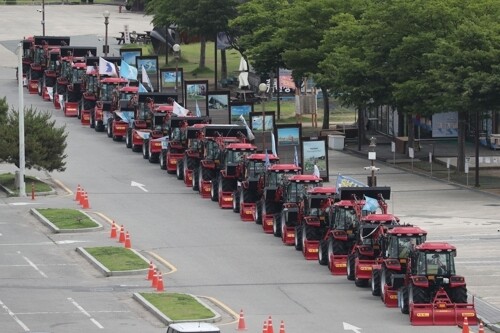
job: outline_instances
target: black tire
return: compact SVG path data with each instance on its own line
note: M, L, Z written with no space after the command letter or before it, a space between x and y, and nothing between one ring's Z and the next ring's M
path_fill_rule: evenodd
M327 265L328 263L328 243L327 241L322 239L322 240L319 241L318 250L318 263L323 266Z
M204 168L201 166L200 165L202 178L201 180L206 180L204 181L211 180L216 179L215 170L206 168Z
M192 187L193 191L198 191L200 190L199 185L199 166L195 166L193 169L192 178Z
M219 197L219 182L218 178L214 178L211 183L211 191L210 196L212 201L217 202Z
M126 137L126 147L128 148L132 148L132 140L131 135L132 131L131 130L127 130Z
M388 271L386 267L383 265L381 269L380 276L380 296L382 301L385 302L385 285L392 286L390 276L390 271Z
M353 254L349 254L347 260L347 279L351 281L354 281L355 279L355 257Z
M42 96L43 90L43 82L44 80L42 79L38 81L38 87L37 85L38 95L41 96Z
M184 165L188 167L186 168L189 170L194 170L194 169L196 165L196 161L195 159L191 157L185 156L184 159Z
M149 153L148 159L149 163L154 164L154 163L158 163L159 161L159 153Z
M401 313L405 314L409 314L409 306L408 295L408 291L407 287L402 286L399 292L398 303Z
M281 237L281 214L275 214L273 217L273 235L276 237Z
M107 124L107 135L110 139L111 138L113 137L112 128L112 119L110 119L112 118L108 119Z
M160 154L159 161L161 171L162 170L166 170L166 155L165 151L162 150Z
M103 132L105 128L104 127L103 121L99 120L100 121L96 121L95 126L94 128L96 132Z
M371 287L372 295L375 296L380 296L381 292L381 286L380 282L381 278L381 270L377 269L373 269L372 272L371 283Z
M263 209L262 200L258 200L256 203L256 216L255 223L258 225L262 225L263 221Z
M91 111L90 114L90 118L89 127L91 128L95 128L95 111Z
M294 245L296 250L298 251L302 251L303 247L302 244L303 226L299 224L300 225L295 226L295 232Z
M147 140L143 140L142 149L142 153L143 159L148 159L149 157L149 147L148 142Z
M453 303L468 303L467 288L464 286L459 286L461 287L457 287L450 290L450 298Z
M184 178L184 163L183 159L179 159L177 160L176 169L176 176L178 180L183 180Z
M422 304L426 304L430 303L430 298L428 293L427 290L419 287L417 287L412 284L409 285L408 294L408 301L409 303Z
M240 191L237 190L233 192L233 209L232 207L233 212L238 213L240 212Z

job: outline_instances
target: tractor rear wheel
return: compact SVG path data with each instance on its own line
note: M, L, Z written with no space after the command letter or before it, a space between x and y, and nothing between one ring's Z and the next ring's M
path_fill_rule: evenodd
M193 191L199 191L199 166L195 166L193 169L192 178L192 187Z
M211 184L211 200L215 202L219 201L218 200L218 196L219 188L218 189L219 182L217 178L213 178Z
M149 157L149 148L147 140L144 140L143 142L142 149L142 153L143 159L148 159Z
M261 199L256 202L256 218L255 220L256 224L261 225L263 222L263 213L262 209L263 207Z
M371 287L372 295L375 296L380 296L381 292L381 286L380 282L381 278L381 270L379 269L373 269L372 272L371 283Z
M184 169L183 164L184 166L184 161L183 159L179 159L177 160L176 169L176 176L178 180L183 180L184 176Z
M410 284L408 292L408 301L409 303L422 304L426 304L430 303L430 298L428 293L426 289L418 287L412 284Z
M402 286L398 294L398 303L401 313L405 314L409 314L409 309L408 292L408 288L404 286Z
M107 124L107 134L108 138L112 138L113 137L112 130L112 119L110 119L112 118L108 119Z
M318 248L318 263L323 266L328 264L328 242L322 239L322 240L319 241Z
M233 192L233 212L238 213L240 212L240 192L237 190Z
M465 286L462 286L451 289L449 293L450 298L453 303L468 303L467 290Z
M390 276L390 271L384 266L386 265L382 265L381 271L380 274L380 296L382 301L385 302L385 285L392 286Z
M160 169L162 170L166 170L166 154L164 150L162 150L160 154L159 159Z
M303 226L302 225L298 225L296 226L295 227L295 233L294 244L295 248L297 251L301 251L303 247L302 248L303 243L302 245Z
M351 254L349 254L347 260L347 279L351 281L355 280L355 256Z
M128 148L132 148L132 145L131 130L128 130L126 134L126 147Z
M280 237L281 235L281 215L274 215L273 220L273 235L276 237Z

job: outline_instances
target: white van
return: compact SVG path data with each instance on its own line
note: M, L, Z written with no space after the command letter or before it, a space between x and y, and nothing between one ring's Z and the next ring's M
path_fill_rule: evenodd
M218 327L208 323L202 322L185 322L181 323L176 323L169 325L166 333L195 333L199 332L214 333L220 333L220 329Z

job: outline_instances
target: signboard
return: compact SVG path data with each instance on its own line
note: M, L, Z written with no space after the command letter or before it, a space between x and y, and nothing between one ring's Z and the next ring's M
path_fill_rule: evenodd
M447 112L445 113L438 113L432 115L432 138L445 137L458 137L458 112Z
M184 98L184 107L192 112L193 116L197 114L196 110L200 110L200 116L204 116L208 115L207 108L208 110L207 102L208 80L189 80L184 81L185 86L184 89L185 93Z
M301 147L302 128L301 124L278 124L275 126L276 148L280 159L280 163L289 164L294 164L295 160L300 161L302 160ZM295 154L297 156L295 159Z
M151 89L146 83L148 79L151 83L153 91L158 91L159 86L158 73L159 68L158 61L158 56L137 56L136 59L136 67L138 71L138 80L143 83L143 84L147 89ZM144 67L147 77L143 77L143 73L142 68Z
M320 176L324 181L329 182L328 161L327 137L303 137L302 140L302 151L303 155L302 160L302 164L303 174L313 174L314 170L314 165L316 165L320 172Z
M160 70L160 90L161 92L178 94L179 98L178 99L181 104L184 104L184 83L183 68L165 68Z
M229 124L229 114L230 106L229 108L230 92L228 91L208 91L207 97L208 103L208 114L212 120L212 123L217 124Z

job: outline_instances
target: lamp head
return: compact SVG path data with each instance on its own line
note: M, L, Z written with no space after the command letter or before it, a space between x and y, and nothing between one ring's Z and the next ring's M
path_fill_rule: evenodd
M179 44L174 44L172 47L173 51L175 52L179 52L181 48Z
M103 15L104 18L107 19L110 17L110 12L107 10L105 10L102 15Z
M267 88L267 84L266 83L262 83L260 84L259 84L258 88L261 93L262 93L266 92Z

